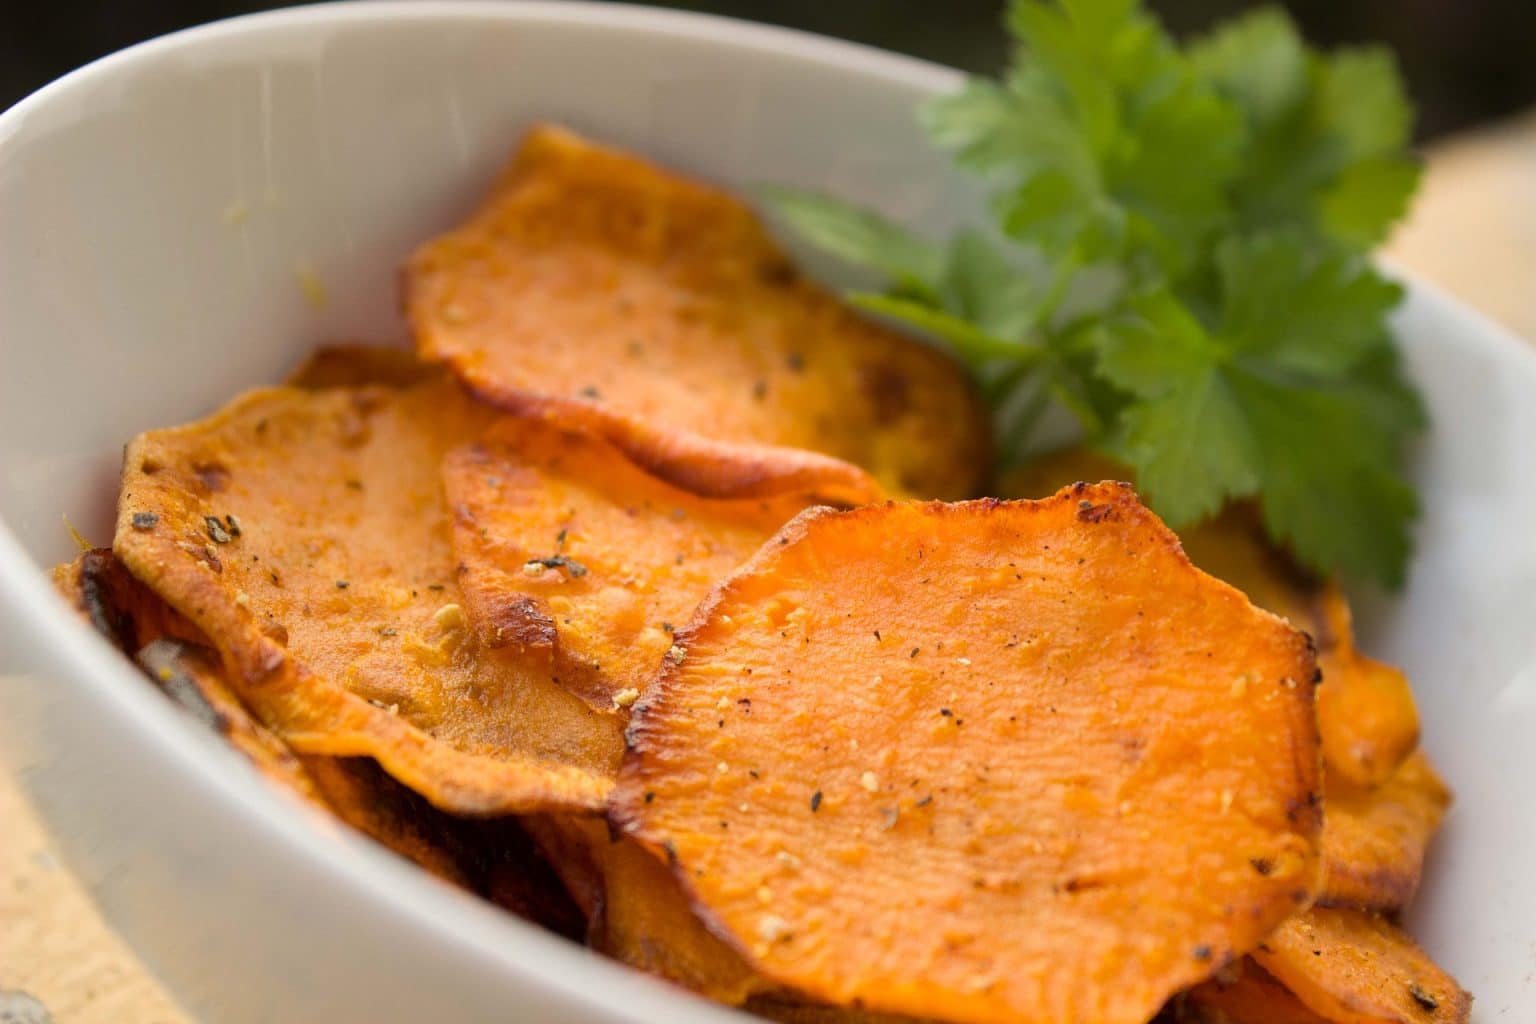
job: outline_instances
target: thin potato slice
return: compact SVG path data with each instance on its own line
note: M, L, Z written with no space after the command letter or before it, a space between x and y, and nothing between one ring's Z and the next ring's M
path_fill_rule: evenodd
M454 541L466 611L486 648L553 648L553 670L561 685L601 708L628 707L655 673L673 641L672 631L686 621L711 586L743 562L808 502L794 497L729 501L701 498L650 476L604 442L533 422L508 420L479 442L448 454L443 469L445 488L454 516Z
M410 349L365 344L343 343L320 346L309 354L289 375L286 381L288 386L312 390L361 387L376 385L404 388L423 383L441 373L441 368L423 361Z
M1308 1007L1333 1024L1462 1024L1469 1019L1471 997L1403 932L1379 916L1353 910L1317 907L1282 924L1253 955L1254 959Z
M744 1007L746 1011L779 1024L921 1024L920 1019L843 1007L835 1007L795 1000L787 995L770 995L750 999Z
M669 860L708 923L766 976L821 1002L954 1020L1145 1022L1169 997L1250 948L1315 892L1320 813L1308 639L1187 562L1175 537L1120 484L1080 485L1045 501L899 505L804 513L704 603L636 711L610 816L623 830Z
M1450 794L1421 750L1409 756L1385 785L1367 790L1331 776L1325 780L1325 825L1322 835L1324 882L1321 902L1382 912L1396 912L1407 906L1418 889L1427 847L1450 802Z
M1327 1019L1313 1012L1267 972L1246 958L1238 964L1236 977L1231 979L1213 979L1191 989L1181 1000L1181 1010L1176 1019L1183 1024L1328 1024Z
M1244 591L1254 603L1285 618L1315 638L1323 680L1317 696L1320 735L1325 761L1332 772L1360 787L1384 784L1418 744L1419 722L1410 685L1401 671L1363 655L1356 648L1349 606L1335 584L1314 580L1270 544L1255 508L1238 503L1211 520L1181 531L1180 538L1193 563ZM1073 482L1129 475L1124 467L1084 448L1069 448L1030 462L1002 480L1003 494L1027 497L1042 495Z
M1419 721L1412 690L1404 674L1396 668L1361 654L1356 648L1350 608L1335 586L1322 589L1315 602L1314 635L1319 636L1319 661L1325 680L1318 694L1319 729L1325 760L1334 773L1359 786L1373 786L1387 783L1407 757L1418 747Z
M473 816L601 806L621 749L618 721L592 711L553 682L546 670L481 648L466 626L450 543L450 523L439 474L443 453L482 434L493 416L444 378L410 389L270 390L249 393L206 421L141 435L127 450L115 550L132 572L206 633L222 654L232 686L257 717L299 753L373 757L392 775L446 811Z
M990 433L981 405L960 368L940 352L859 318L826 291L800 277L748 208L732 196L548 125L534 128L482 209L468 223L420 248L406 271L406 307L422 355L446 363L480 395L518 414L542 416L601 435L659 477L713 497L749 497L810 488L826 500L856 503L877 497L878 486L922 497L969 497L985 470Z
M110 550L94 549L55 570L54 577L59 590L103 637L133 660L172 701L239 751L266 780L312 804L325 806L310 771L279 738L253 720L223 679L222 666L202 635L129 574Z
M693 912L687 898L667 868L631 839L612 835L602 822L567 815L529 818L528 826L588 919L587 943L605 955L728 1005L738 1005L756 993L773 990L777 987L753 971L731 948L708 931Z
M103 636L128 655L137 649L136 663L167 696L243 754L264 777L442 879L475 892L512 911L567 936L580 934L580 916L519 825L511 818L482 822L448 817L383 772L370 758L297 757L279 738L255 721L228 685L223 667L203 635L130 574L109 550L92 550L54 572L59 588Z

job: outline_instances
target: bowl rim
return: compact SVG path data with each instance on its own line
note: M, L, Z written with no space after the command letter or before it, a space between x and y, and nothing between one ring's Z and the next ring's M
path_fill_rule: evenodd
M482 901L461 899L430 876L359 835L325 833L294 812L291 801L269 787L250 785L251 773L233 752L196 729L169 702L146 686L130 663L75 616L0 516L0 607L35 653L28 659L61 676L121 727L145 735L170 768L184 774L229 812L289 850L351 898L379 904L402 926L421 930L445 950L471 959L533 988L554 991L572 1008L624 1019L695 1021L750 1018L600 956ZM372 21L476 21L583 26L668 37L702 45L736 48L821 65L930 94L955 88L963 73L934 63L808 32L714 15L585 0L344 0L241 15L160 36L94 60L39 89L0 114L0 164L11 146L27 144L27 120L80 92L170 56L305 29ZM1428 304L1458 323L1452 344L1482 346L1500 360L1516 360L1536 376L1536 346L1390 261L1386 268L1408 286L1410 304Z

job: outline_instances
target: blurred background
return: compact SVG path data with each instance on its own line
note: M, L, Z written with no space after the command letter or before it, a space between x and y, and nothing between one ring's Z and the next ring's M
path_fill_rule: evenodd
M1314 42L1332 46L1378 39L1398 52L1420 112L1419 137L1425 140L1513 113L1536 103L1536 0L1288 0L1284 3ZM0 41L0 109L72 68L133 43L193 24L286 4L221 0L61 0L9 5ZM999 22L1004 0L682 0L658 5L733 15L852 39L980 72L996 71L1006 59ZM1253 0L1153 0L1166 22L1181 35L1197 32L1225 16L1259 4Z

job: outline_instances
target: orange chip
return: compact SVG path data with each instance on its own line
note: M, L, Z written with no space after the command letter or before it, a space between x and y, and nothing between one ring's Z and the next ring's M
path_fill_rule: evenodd
M808 502L798 498L727 500L701 498L650 476L602 441L527 421L508 420L476 444L449 453L443 469L446 492L455 517L454 540L466 610L487 648L553 648L554 674L561 684L601 708L628 707L652 678L673 641L672 631L685 622L713 584L739 566Z
M1464 1024L1470 1016L1471 997L1406 935L1381 917L1354 910L1317 907L1282 924L1254 954L1254 959L1312 1010L1333 1024Z
M1197 986L1184 995L1175 1019L1182 1024L1328 1024L1327 1020L1313 1012L1267 972L1246 958L1235 965L1235 977L1213 979Z
M1419 721L1411 688L1402 671L1356 651L1350 608L1336 587L1327 587L1317 595L1313 632L1319 639L1319 662L1325 677L1318 694L1319 728L1325 759L1333 772L1358 785L1371 786L1386 783L1418 745Z
M286 382L288 386L313 390L377 385L404 388L420 384L441 373L441 368L422 361L410 349L360 344L334 344L319 347L310 353L289 375Z
M127 654L137 650L136 662L169 697L245 756L262 775L444 880L476 892L510 910L565 935L579 935L578 913L517 823L509 818L483 822L447 817L388 776L370 758L296 757L283 741L254 720L226 682L223 666L200 632L128 573L110 550L92 550L54 572L61 591L104 636Z
M311 774L285 743L251 718L225 681L222 666L203 635L135 579L109 550L99 549L84 552L76 561L55 569L55 584L99 633L136 663L166 695L195 719L218 733L269 781L311 803L324 805Z
M1357 785L1372 786L1385 783L1417 745L1420 727L1409 681L1399 670L1363 655L1356 649L1349 606L1335 584L1316 581L1293 564L1268 539L1256 509L1247 503L1231 506L1215 518L1181 531L1180 538L1194 564L1244 591L1255 603L1285 618L1314 637L1323 678L1317 697L1320 736L1325 760L1330 770ZM1129 471L1110 460L1081 448L1071 448L1034 460L1009 474L1003 482L1004 494L1026 496L1044 494L1079 479L1128 476Z
M1325 825L1322 836L1324 883L1321 900L1329 904L1386 912L1402 910L1411 901L1419 885L1426 849L1450 802L1450 794L1421 750L1407 757L1389 782L1369 790L1330 775L1325 782Z
M464 225L419 249L406 271L406 307L422 355L446 363L481 396L521 415L546 417L602 436L651 472L681 486L718 498L812 490L825 500L858 504L878 496L879 487L923 497L962 497L972 494L986 467L990 431L984 409L960 368L941 352L859 318L824 290L800 277L748 208L730 195L550 126L534 128L482 209Z
M1187 562L1175 537L1120 484L1073 487L1046 501L894 505L801 515L702 606L636 711L611 815L620 827L669 860L707 922L764 975L822 1002L947 1019L1144 1022L1172 995L1253 946L1315 891L1320 814L1308 640Z
M299 753L373 757L392 775L446 811L475 816L601 806L621 749L618 721L593 711L553 682L545 669L512 661L477 644L463 614L439 472L443 453L480 435L494 417L444 377L409 389L266 390L249 393L206 421L141 435L127 450L115 550L131 571L205 632L223 656L231 685L254 714Z
M776 988L752 970L730 947L709 932L693 913L687 899L666 867L631 839L611 835L603 823L587 818L553 816L528 819L528 828L556 868L575 900L588 916L587 944L608 956L728 1005L739 1005L751 995Z

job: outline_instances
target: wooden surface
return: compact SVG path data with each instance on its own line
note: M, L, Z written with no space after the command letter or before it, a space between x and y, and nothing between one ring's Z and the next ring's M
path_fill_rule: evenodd
M13 779L0 769L0 1021L33 1024L46 1020L37 1007L44 1006L57 1024L181 1024L189 1019L98 916L84 891L65 868ZM1445 143L1431 152L1429 172L1414 215L1390 246L1390 255L1403 266L1435 282L1522 335L1536 339L1536 115Z

